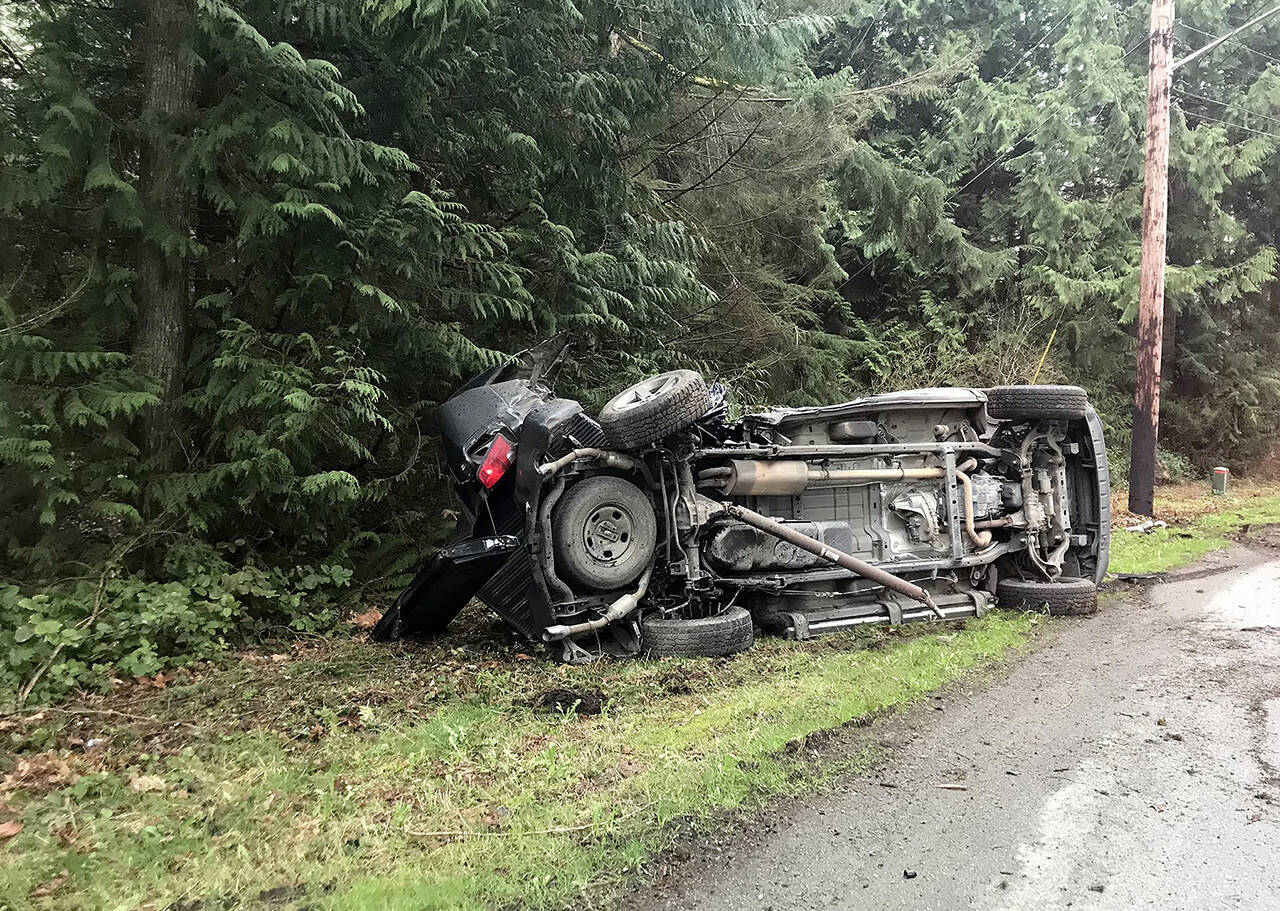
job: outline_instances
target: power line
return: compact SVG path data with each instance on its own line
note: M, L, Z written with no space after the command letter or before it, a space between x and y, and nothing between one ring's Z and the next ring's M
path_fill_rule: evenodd
M1215 104L1275 123L1280 125L1280 117L1272 116L1232 103L1196 94L1179 88L1178 94L1184 96Z
M1196 114L1197 119L1205 120L1221 124L1235 129L1254 134L1267 137L1280 142L1280 134L1267 131L1258 130L1206 115L1200 114Z
M1014 64L1000 79L1008 79L1029 56L1041 47L1057 28L1073 14L1083 7L1088 0L1085 0L1066 13L1050 27L1036 44L1023 53Z
M1212 33L1191 25L1185 21L1179 20L1181 26L1200 35L1214 39L1219 43L1223 41L1228 41L1241 47L1248 51L1273 63L1280 65L1280 59L1276 58L1256 49L1236 36L1239 31L1247 27L1250 23L1246 23L1235 31L1220 38ZM1217 44L1209 44L1194 54L1196 56L1217 46ZM1178 68L1192 60L1192 55L1177 63Z

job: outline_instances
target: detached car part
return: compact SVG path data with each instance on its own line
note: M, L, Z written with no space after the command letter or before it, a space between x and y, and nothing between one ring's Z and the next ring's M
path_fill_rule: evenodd
M521 634L574 663L611 655L727 655L751 646L755 628L798 638L869 624L975 617L993 603L1053 613L1087 613L1096 608L1096 584L1105 572L1110 541L1109 481L1101 422L1078 386L1019 386L990 389L927 389L877 395L825 407L775 409L728 421L725 389L686 369L651 377L621 391L594 420L576 401L555 397L547 380L564 354L565 343L554 339L472 380L441 407L443 444L462 508L457 541L431 559L374 630L381 639L438 633L475 596Z

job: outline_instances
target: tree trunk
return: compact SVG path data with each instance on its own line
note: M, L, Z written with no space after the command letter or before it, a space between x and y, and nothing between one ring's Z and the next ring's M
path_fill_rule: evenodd
M139 440L144 456L156 459L161 466L172 465L180 442L181 423L179 401L184 389L189 298L189 283L184 255L173 250L173 243L186 243L190 236L191 201L183 180L181 146L190 129L194 103L195 72L191 46L195 30L195 0L142 0L143 22L140 38L143 49L144 100L143 119L145 135L138 181L148 222L171 239L167 250L151 238L142 238L138 251L138 268L134 287L139 316L133 348L135 368L159 381L161 403L142 414Z

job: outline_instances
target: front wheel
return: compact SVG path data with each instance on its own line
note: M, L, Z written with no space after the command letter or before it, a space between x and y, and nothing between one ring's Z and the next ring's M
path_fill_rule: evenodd
M1019 610L1045 611L1052 616L1083 615L1096 613L1097 607L1097 587L1091 579L1071 578L1053 582L1001 579L997 587L997 596L1001 607Z
M1020 420L1078 420L1085 416L1087 405L1086 391L1078 386L1058 385L996 386L987 390L987 410L991 417L999 419Z

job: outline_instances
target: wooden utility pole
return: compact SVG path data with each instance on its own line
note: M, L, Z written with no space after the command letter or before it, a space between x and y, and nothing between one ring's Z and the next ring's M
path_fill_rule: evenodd
M1170 104L1174 13L1174 0L1153 0L1150 32L1144 201L1143 205L1140 292L1137 329L1137 374L1130 468L1129 511L1152 517L1159 420L1167 219Z

